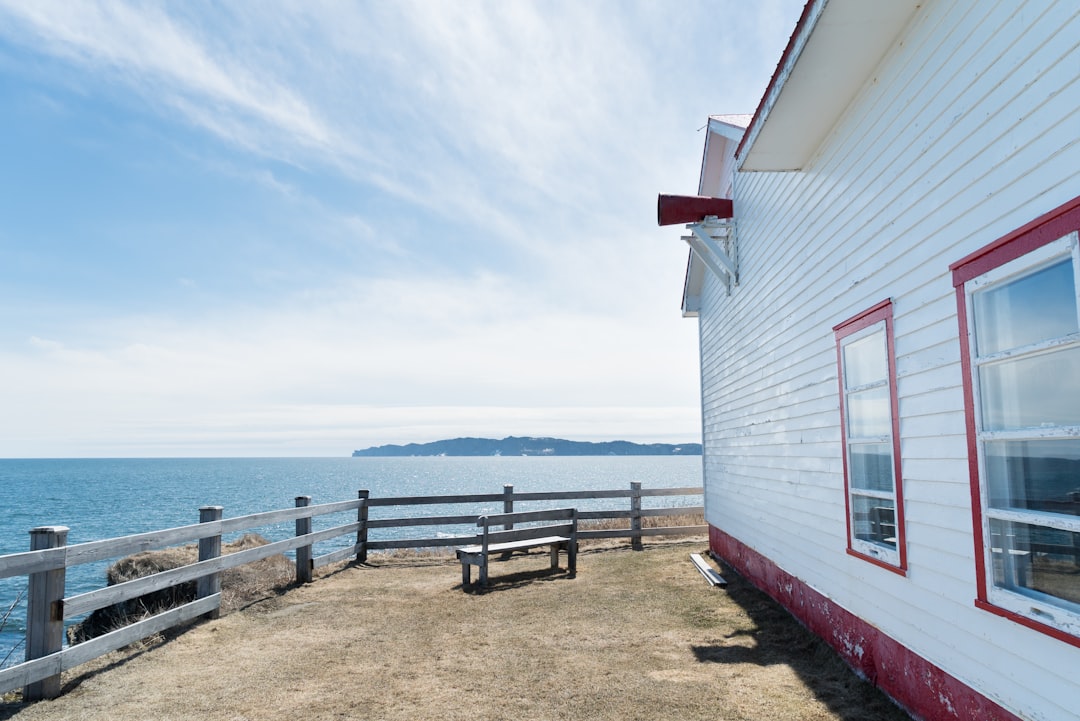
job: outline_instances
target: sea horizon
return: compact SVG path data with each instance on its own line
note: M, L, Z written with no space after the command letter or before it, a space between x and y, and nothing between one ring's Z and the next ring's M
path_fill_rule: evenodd
M9 496L0 530L0 555L29 551L29 531L37 526L68 526L68 545L198 523L200 506L222 506L225 518L292 507L297 496L310 496L313 504L353 499L359 490L368 490L373 497L501 493L506 483L523 492L628 489L631 482L641 482L644 488L702 486L702 456L555 456L263 457L224 456L220 457L0 459L0 480ZM105 586L105 569L118 559L68 568L66 596ZM22 637L25 613L20 606L0 633L0 660ZM0 580L0 616L27 581L25 576ZM642 506L701 505L701 496L645 498ZM296 533L291 523L256 530L269 540L281 540ZM623 499L575 502L582 509L624 508ZM502 512L500 502L461 512ZM429 529L457 536L462 530L449 527ZM371 510L373 518L391 509L379 508Z

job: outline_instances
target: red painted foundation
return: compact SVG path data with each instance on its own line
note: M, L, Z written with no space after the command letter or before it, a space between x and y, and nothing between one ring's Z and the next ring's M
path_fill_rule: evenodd
M779 568L775 563L719 529L710 525L710 549L741 575L782 605L808 628L827 642L858 672L880 688L916 718L928 721L948 720L969 721L1022 721L1014 715L885 634L864 620L845 610L797 578Z

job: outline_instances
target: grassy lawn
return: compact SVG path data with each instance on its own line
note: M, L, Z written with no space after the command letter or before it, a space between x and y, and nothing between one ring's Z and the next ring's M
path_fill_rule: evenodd
M552 719L820 720L909 719L883 696L858 678L826 647L768 599L728 571L728 589L711 589L689 562L689 553L705 550L702 540L647 545L641 553L624 547L582 550L576 579L548 572L546 552L492 565L492 589L470 594L460 589L460 566L451 558L397 557L337 570L304 587L295 587L140 651L114 654L65 677L65 696L33 705L0 704L0 719L158 720L259 721L318 719L399 719L403 720Z

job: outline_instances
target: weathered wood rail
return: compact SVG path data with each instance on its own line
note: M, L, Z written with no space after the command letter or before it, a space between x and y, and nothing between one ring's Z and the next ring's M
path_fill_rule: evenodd
M60 673L164 630L204 617L217 616L221 601L221 571L294 550L297 583L311 582L314 569L351 559L366 563L368 551L456 546L475 542L476 533L412 538L379 538L378 529L472 525L487 511L455 515L412 515L389 518L369 518L369 509L461 504L475 506L501 502L503 513L514 513L515 504L607 499L629 499L629 509L577 511L579 520L629 519L629 528L578 530L578 539L629 538L635 550L642 548L642 537L706 533L706 525L643 528L642 518L703 513L702 505L642 509L642 497L701 496L701 487L643 489L636 481L626 490L518 493L508 484L502 493L372 498L367 490L360 490L356 499L311 506L311 496L297 496L294 507L224 519L222 506L203 507L197 524L71 545L67 545L68 527L48 526L31 529L30 551L0 556L0 579L27 575L26 662L0 670L0 694L22 687L24 701L52 698L61 694ZM65 596L66 570L71 567L198 541L199 560L192 564L91 591ZM195 600L78 644L65 646L65 622L93 611L192 581L196 583ZM295 536L222 556L222 535L295 521ZM355 512L355 520L314 532L314 518ZM350 544L316 557L314 545L354 534L355 538Z

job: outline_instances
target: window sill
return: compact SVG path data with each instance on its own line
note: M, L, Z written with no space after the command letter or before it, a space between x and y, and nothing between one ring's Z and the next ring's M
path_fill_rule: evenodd
M1028 616L1001 607L982 599L975 599L975 606L980 609L1009 620L1049 636L1057 640L1062 641L1076 647L1080 647L1080 637L1062 630L1056 627L1036 620Z
M897 574L906 578L908 572L906 566L895 565L883 560L861 552L849 547L847 550L848 555L870 563L874 565Z

